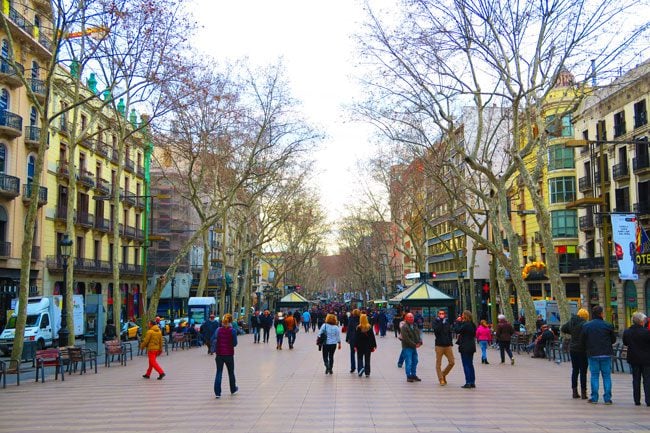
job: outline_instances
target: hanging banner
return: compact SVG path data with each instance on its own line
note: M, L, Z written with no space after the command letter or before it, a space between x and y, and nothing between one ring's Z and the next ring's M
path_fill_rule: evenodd
M640 221L637 226L636 239L636 261L637 269L646 267L650 266L650 239L647 233L641 225Z
M619 278L622 280L638 280L638 275L636 259L637 251L637 217L633 214L611 214L611 220L613 232L612 234L614 245L614 250L615 256L619 269Z

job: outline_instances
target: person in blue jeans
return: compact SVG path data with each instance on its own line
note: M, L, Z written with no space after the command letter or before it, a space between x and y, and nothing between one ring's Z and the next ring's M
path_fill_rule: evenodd
M223 318L220 327L216 329L212 338L212 352L216 354L215 360L216 364L216 374L214 384L214 394L218 400L221 396L221 384L224 365L228 372L229 380L229 384L231 395L235 395L238 391L238 387L236 385L236 381L234 367L234 349L237 345L237 332L232 326L232 314L226 313Z
M418 356L417 349L422 346L422 341L420 331L414 323L414 317L412 313L408 313L405 317L405 322L401 329L401 334L402 352L404 356L405 370L407 382L420 382L421 380L417 375Z
M475 380L476 381L474 365L473 364L473 356L476 351L476 329L471 312L466 310L462 314L462 321L458 329L458 339L457 343L459 347L458 349L460 354L465 378L465 383L461 388L476 388Z
M587 356L590 373L591 396L588 402L594 404L598 403L599 395L599 385L600 375L602 375L604 392L603 397L605 404L612 404L611 358L613 355L613 349L612 345L616 342L617 337L613 325L603 320L603 309L600 305L592 308L592 320L584 324L582 328L581 340L580 342Z

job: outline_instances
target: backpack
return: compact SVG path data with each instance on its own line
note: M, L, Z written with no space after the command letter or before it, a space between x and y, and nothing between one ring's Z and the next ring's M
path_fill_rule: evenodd
M283 323L278 323L278 325L276 327L276 334L279 335L284 334L284 327Z

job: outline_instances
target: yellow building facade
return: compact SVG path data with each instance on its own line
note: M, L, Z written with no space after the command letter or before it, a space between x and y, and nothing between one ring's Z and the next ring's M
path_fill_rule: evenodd
M49 2L39 1L17 1L1 0L1 12L11 34L7 34L4 26L0 26L0 323L5 324L7 310L11 309L17 297L20 278L20 258L24 232L23 227L31 192L31 180L35 173L35 160L41 131L38 127L36 110L27 96L27 90L19 75L23 75L37 98L44 98L46 94L41 72L43 65L47 65L52 55L47 26L40 27L48 14ZM30 296L42 292L46 232L43 228L43 224L39 222L34 237L30 278ZM44 206L51 201L51 191L45 186L38 191L39 207L37 221L42 221L45 213ZM10 64L15 61L16 69Z
M573 148L565 146L568 140L574 139L573 117L569 110L576 101L578 89L570 72L563 70L556 85L549 93L542 108L541 114L549 136L547 156L541 174L538 186L550 214L554 250L558 257L560 271L568 300L580 301L579 279L572 267L578 257L578 225L577 210L567 208L568 204L575 201L577 192L576 167ZM515 180L509 191L511 209L510 214L512 225L519 237L520 254L523 260L522 269L529 263L536 262L546 263L546 252L542 244L539 225L529 193L521 182ZM552 299L550 284L544 272L527 273L527 284L534 300ZM536 162L537 151L533 151L525 161L527 168L532 170Z

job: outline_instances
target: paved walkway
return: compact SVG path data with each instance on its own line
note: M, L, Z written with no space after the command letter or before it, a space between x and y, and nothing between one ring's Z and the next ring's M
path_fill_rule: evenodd
M300 332L294 350L275 351L275 344L252 344L252 336L241 336L236 352L236 368L239 393L233 397L227 394L227 377L223 397L217 401L212 393L215 364L204 348L173 352L158 359L168 375L163 381L141 379L146 366L146 356L137 356L125 367L115 363L109 368L99 367L99 374L71 375L63 382L53 380L51 373L43 383L26 380L17 388L13 383L0 391L0 433L63 432L102 432L211 433L215 432L288 433L338 433L489 432L494 433L559 432L650 432L650 408L633 406L630 374L614 374L613 406L595 405L570 398L569 366L523 356L517 357L515 366L499 364L497 351L489 352L490 365L476 364L478 388L471 390L459 388L464 383L460 358L448 379L449 385L443 388L436 383L432 334L425 335L418 371L422 383L406 383L403 369L395 367L400 345L393 336L378 339L379 349L372 355L372 376L360 378L349 372L349 352L346 346L336 353L334 375L325 375L320 355L315 345L315 334Z

